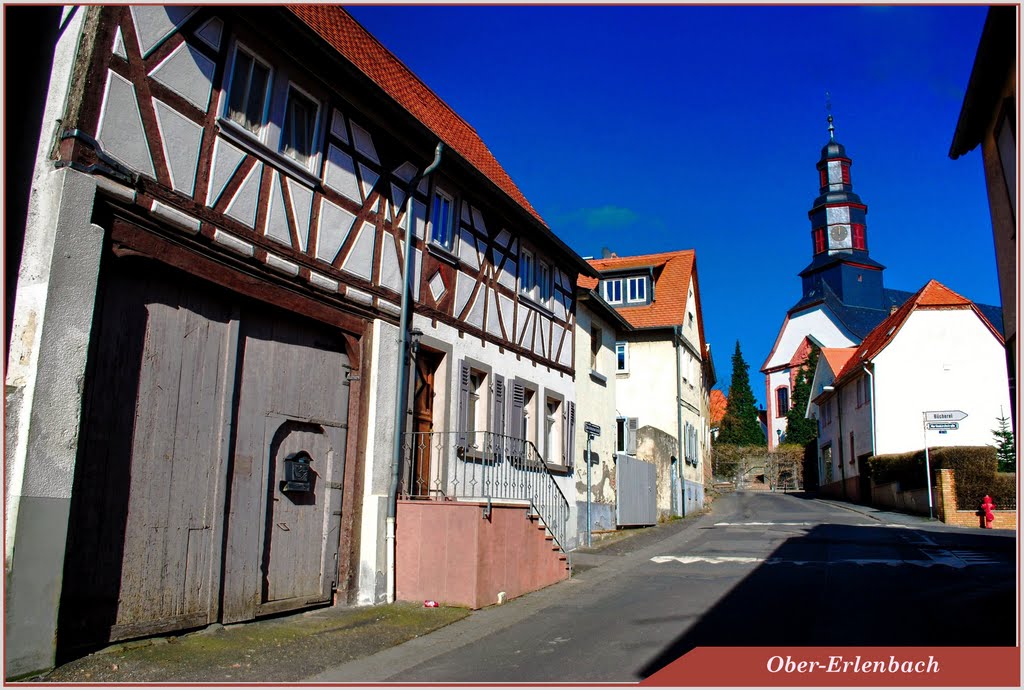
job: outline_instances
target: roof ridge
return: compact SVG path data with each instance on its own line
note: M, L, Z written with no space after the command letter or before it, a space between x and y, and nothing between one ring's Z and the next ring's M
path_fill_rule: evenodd
M410 77L416 81L433 97L448 110L450 114L471 129L475 134L479 135L475 127L466 120L441 97L393 52L385 45L343 6L337 5L336 8L343 12L381 49L389 54L393 59L406 73ZM290 8L294 12L294 5L285 5Z

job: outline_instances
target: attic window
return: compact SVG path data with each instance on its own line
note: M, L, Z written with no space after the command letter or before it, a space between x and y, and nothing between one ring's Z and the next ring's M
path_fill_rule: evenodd
M647 301L647 280L646 276L640 276L636 277L631 277L627 278L627 303L642 303Z

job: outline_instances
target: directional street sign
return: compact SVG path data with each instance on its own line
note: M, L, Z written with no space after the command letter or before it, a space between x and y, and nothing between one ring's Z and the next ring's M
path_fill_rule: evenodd
M927 422L926 425L927 429L932 430L955 430L959 428L959 424L956 422Z
M585 422L584 427L585 433L591 436L595 437L599 437L601 433L601 428L597 425L590 422Z
M958 410L945 410L943 411L928 411L924 412L925 422L956 422L964 419L968 416L965 412Z

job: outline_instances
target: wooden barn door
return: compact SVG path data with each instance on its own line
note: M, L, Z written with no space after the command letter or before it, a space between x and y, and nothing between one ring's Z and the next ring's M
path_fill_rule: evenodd
M341 339L322 328L278 315L248 314L243 317L240 344L241 369L230 500L222 618L226 623L250 619L256 616L330 602L336 584L349 390L345 375L348 360ZM310 491L287 491L283 485L286 457L303 450L309 455Z
M60 610L59 643L67 651L109 641L214 623L218 614L225 482L234 372L233 308L223 293L210 286L205 290L149 262L108 257L101 284L85 391Z
M348 362L341 337L325 326L250 300L151 261L106 256L87 373L57 640L63 654L117 640L225 622L331 602L338 571L342 492L349 390L345 375ZM311 458L309 492L282 491L286 457L303 450Z

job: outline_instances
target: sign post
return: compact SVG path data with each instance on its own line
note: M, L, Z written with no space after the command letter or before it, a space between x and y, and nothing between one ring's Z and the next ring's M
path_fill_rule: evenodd
M939 411L923 411L923 425L927 488L929 512L929 518L934 519L933 501L930 466L930 458L927 433L928 430L940 430L940 433L945 433L949 430L957 430L959 426L958 422L969 416L965 412L958 410L943 410Z
M601 427L590 422L585 422L584 429L587 436L586 450L587 478L587 545L589 548L592 544L591 515L591 443L593 438L600 437Z

